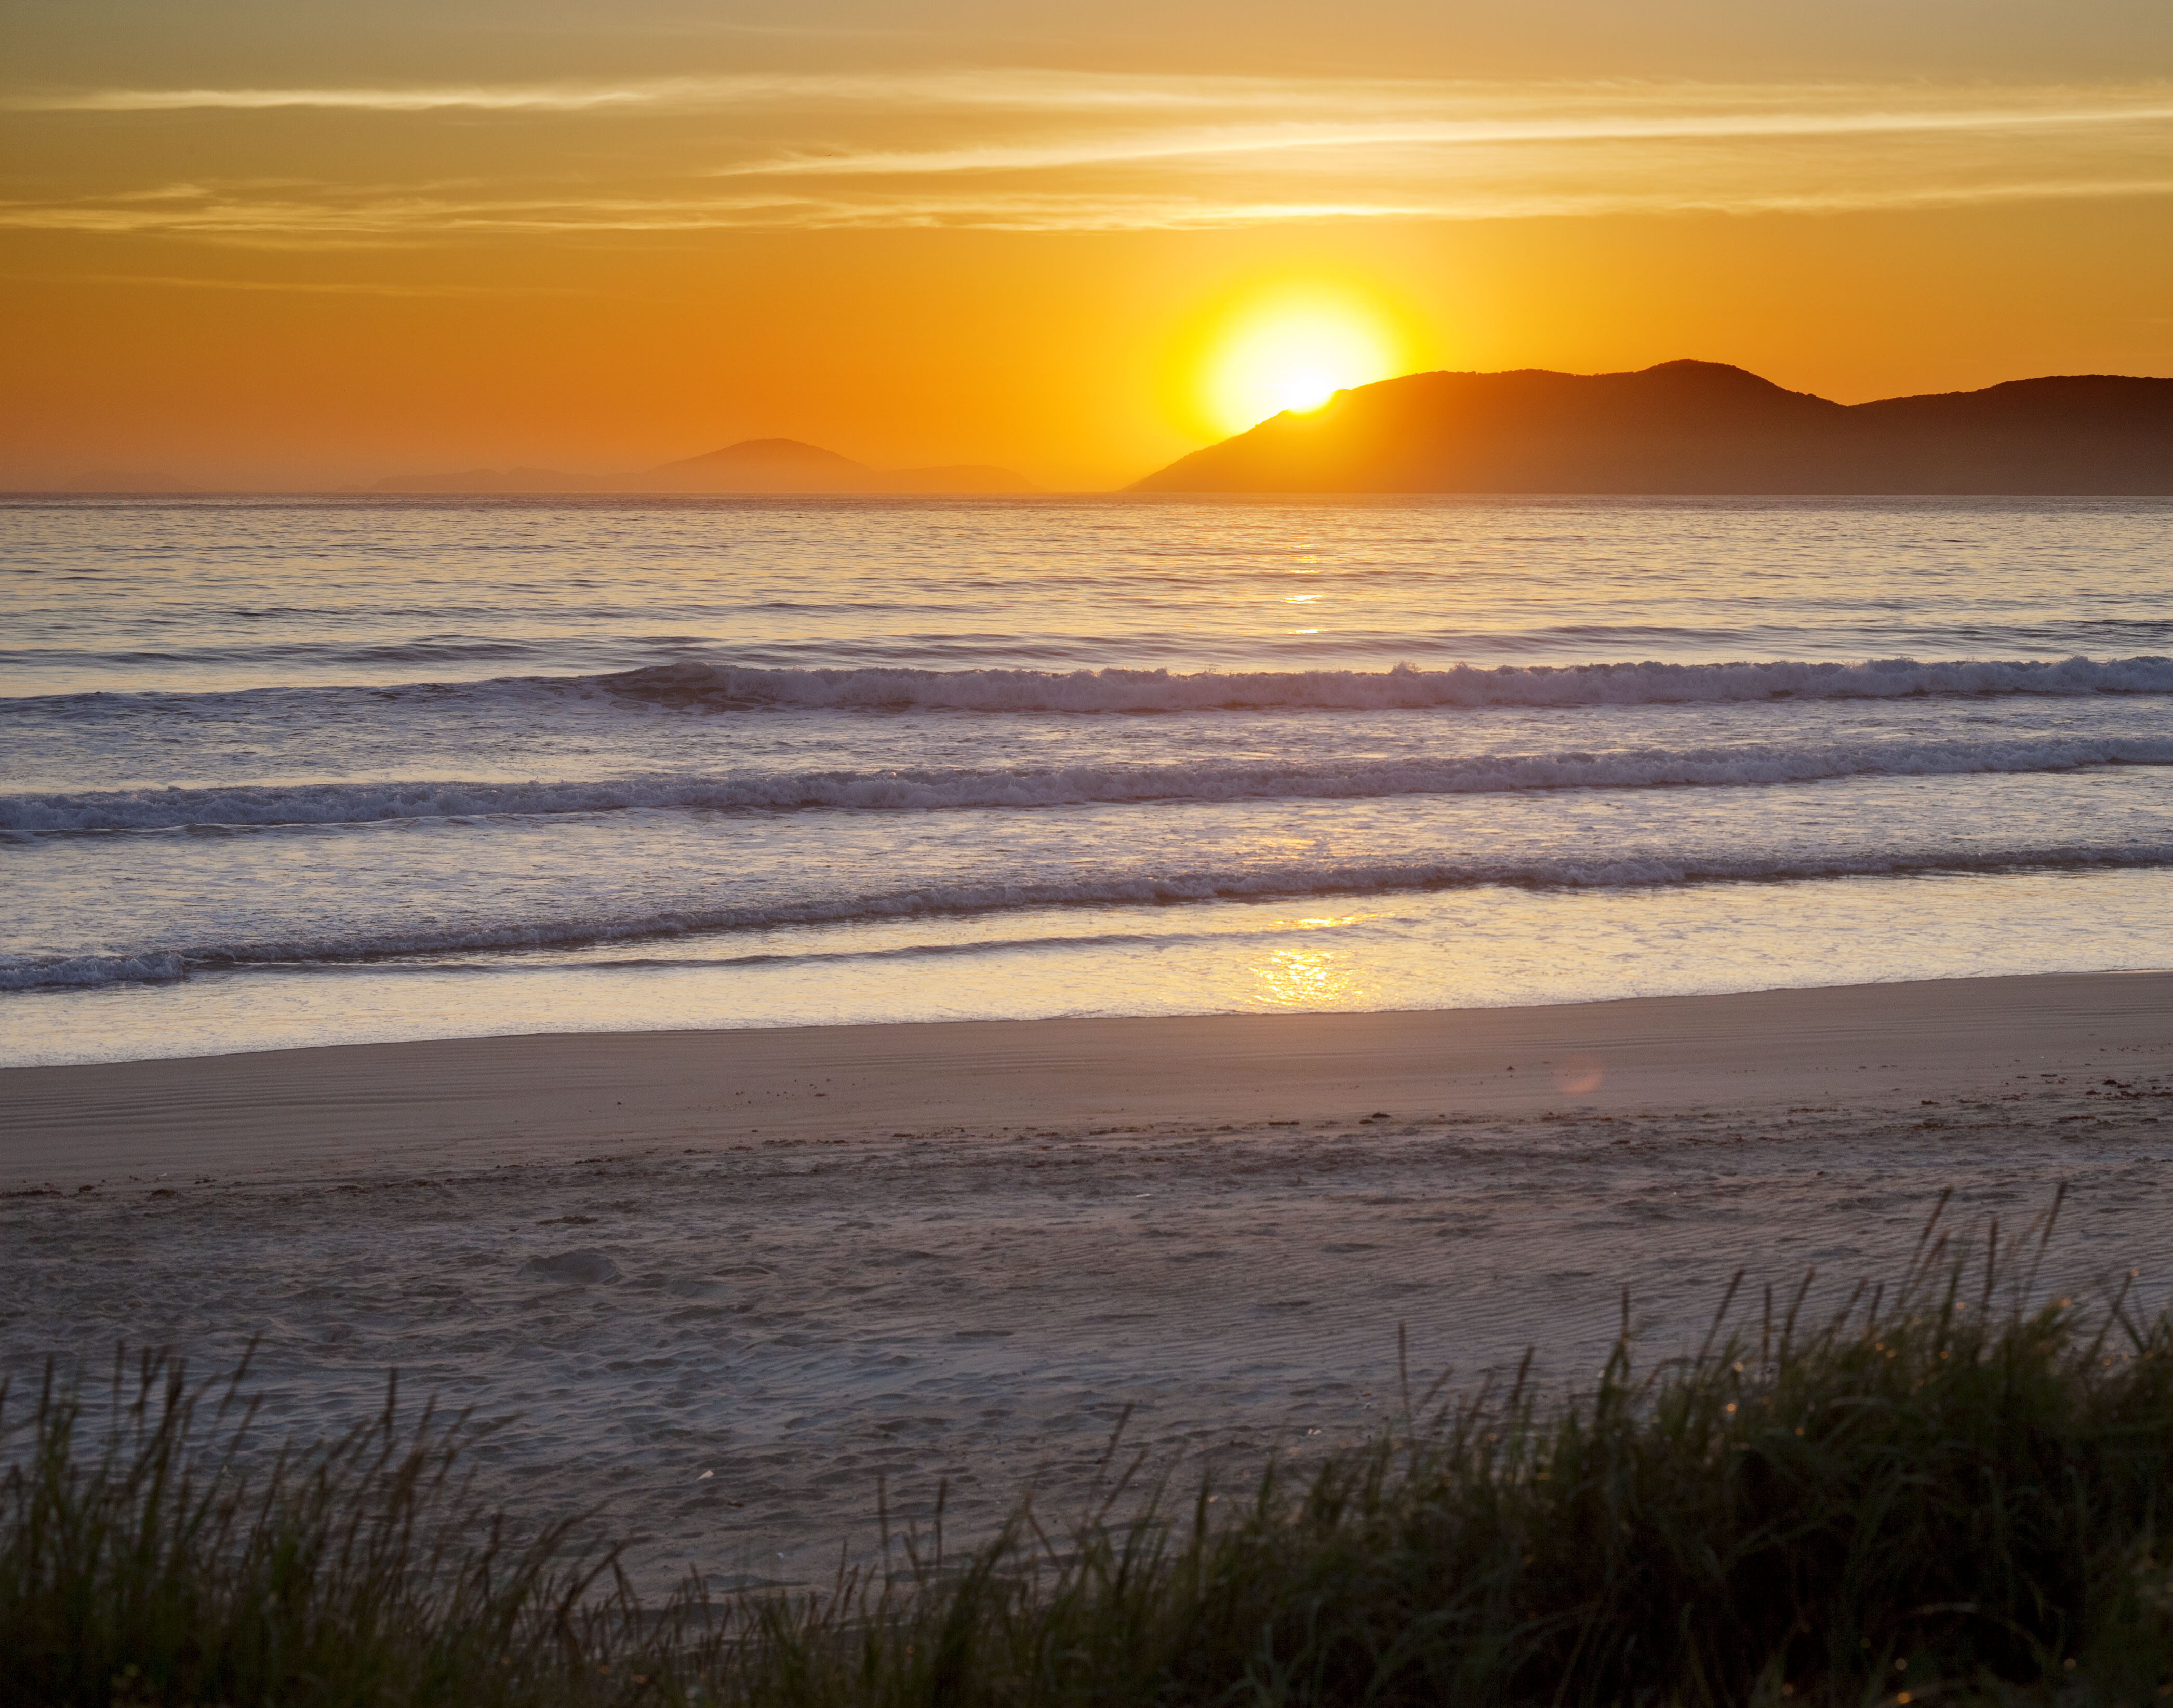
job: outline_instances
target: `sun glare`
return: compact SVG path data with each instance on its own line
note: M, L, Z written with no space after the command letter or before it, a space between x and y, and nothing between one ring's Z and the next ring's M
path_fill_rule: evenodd
M1311 298L1259 305L1236 318L1210 351L1204 380L1208 412L1224 433L1237 433L1283 411L1311 411L1326 404L1336 391L1392 376L1399 370L1398 339L1380 318L1355 302L1335 299Z

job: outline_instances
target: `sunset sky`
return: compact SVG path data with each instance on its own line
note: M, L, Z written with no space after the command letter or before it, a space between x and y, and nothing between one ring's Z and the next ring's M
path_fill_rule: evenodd
M204 485L318 486L479 466L629 470L754 436L794 436L881 465L997 462L1054 488L1116 485L1323 387L1421 369L1618 370L1682 356L1726 361L1845 401L2062 371L2173 374L2173 6L2162 0L1548 0L1037 3L481 0L9 0L0 30L7 342L0 484L44 486L95 469L154 471Z

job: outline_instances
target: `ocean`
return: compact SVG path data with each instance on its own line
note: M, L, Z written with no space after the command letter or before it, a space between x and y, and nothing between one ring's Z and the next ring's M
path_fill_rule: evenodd
M1 498L0 1064L86 1062L435 1036L1092 1015L1436 1008L2173 964L2173 504L2160 499L1463 498Z

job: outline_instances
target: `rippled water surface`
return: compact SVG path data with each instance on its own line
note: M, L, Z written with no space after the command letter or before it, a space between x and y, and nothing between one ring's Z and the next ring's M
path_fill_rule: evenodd
M2173 504L2161 500L1400 500L1347 502L98 498L1 501L0 859L13 905L0 924L0 1060L111 1059L355 1038L581 1027L1504 1002L2173 962Z

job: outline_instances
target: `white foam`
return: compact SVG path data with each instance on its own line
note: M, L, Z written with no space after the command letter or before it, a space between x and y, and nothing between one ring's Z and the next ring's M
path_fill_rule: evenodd
M81 956L47 960L17 956L0 956L0 991L42 989L89 988L121 983L173 983L188 977L188 963L181 954L165 951L150 951L140 954L116 956Z
M567 947L721 931L1027 909L1375 894L1393 891L1508 886L1536 889L1641 888L1721 881L1809 881L1846 877L2173 867L2173 840L2116 845L2017 843L1965 853L1928 849L1835 855L1559 857L1526 860L1349 862L1142 874L1109 874L1020 884L933 884L917 889L619 917L558 918L342 936L198 942L119 955L41 962L25 956L0 957L0 989L168 981L195 971L305 968L320 963L406 956Z
M2154 655L2118 660L1921 661L1905 658L1849 662L1787 661L1675 664L1653 661L1426 669L1403 664L1384 671L1333 671L1172 673L1164 670L1108 669L1060 672L987 669L948 671L902 668L753 669L693 661L564 682L627 699L671 706L962 709L997 712L1148 713L1283 708L1367 710L1519 706L1563 707L1804 699L1875 699L1922 696L2173 694L2173 658Z
M573 698L626 709L954 710L994 713L1180 713L1231 710L1403 710L1753 703L1776 700L1874 700L1917 697L2075 697L2173 694L2173 656L2150 655L2111 659L1921 660L1903 657L1853 661L1761 660L1678 664L1654 660L1428 668L1404 662L1384 670L1211 671L1190 672L1114 667L1063 671L1006 668L933 669L903 666L773 668L689 661L594 675L519 675L469 681L421 680L364 686L299 685L222 690L36 695L0 700L9 709L112 718L146 710L165 719L232 716L246 707L272 707L290 716L319 705L367 712L409 700L439 706L473 698L511 708Z
M1249 761L1003 770L941 769L643 777L611 781L503 784L451 781L262 785L0 796L0 830L21 834L168 830L187 827L326 826L493 815L554 816L655 810L743 811L998 810L1134 802L1272 799L1334 800L1539 790L1749 786L1874 776L1942 776L2064 771L2097 765L2173 765L2173 738L2107 736L1739 745L1685 750L1647 749L1302 764Z

